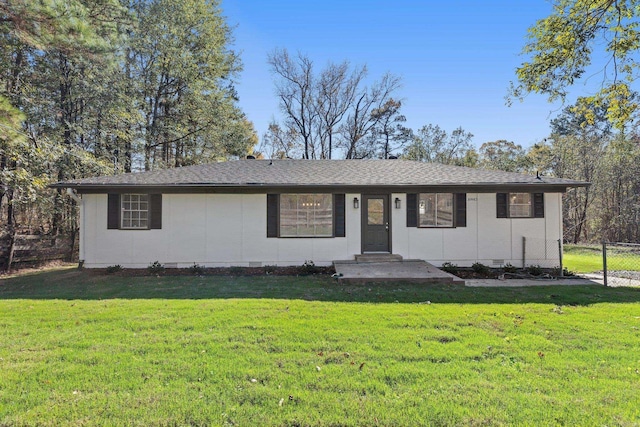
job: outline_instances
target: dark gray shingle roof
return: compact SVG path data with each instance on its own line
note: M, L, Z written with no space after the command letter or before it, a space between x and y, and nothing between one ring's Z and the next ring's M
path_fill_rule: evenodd
M153 171L89 178L57 183L53 187L67 187L79 189L98 189L132 187L233 187L296 186L333 186L337 187L354 186L467 186L473 187L484 186L523 186L540 184L561 187L589 185L584 182L558 178L544 177L539 179L532 175L403 160L240 160Z

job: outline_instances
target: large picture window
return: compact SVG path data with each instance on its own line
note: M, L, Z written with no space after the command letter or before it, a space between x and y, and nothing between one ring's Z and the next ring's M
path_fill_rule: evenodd
M279 213L280 237L329 237L333 236L333 217L332 194L280 194L280 209Z
M149 196L146 194L123 194L121 197L121 228L126 229L145 229L149 228Z
M421 227L454 227L454 205L452 193L422 193L419 195L418 214L419 221L417 226Z

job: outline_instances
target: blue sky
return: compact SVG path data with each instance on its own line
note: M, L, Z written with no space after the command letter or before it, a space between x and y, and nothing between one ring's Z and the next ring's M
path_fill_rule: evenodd
M515 68L524 61L520 54L528 27L551 12L551 4L548 0L428 1L403 0L387 1L222 0L221 6L229 24L234 27L235 42L233 49L239 52L244 68L237 85L241 108L252 122L261 139L271 120L281 118L266 55L276 48L287 48L291 54L299 51L308 55L320 70L330 61L337 62L348 60L354 65L368 65L370 79L377 79L388 71L401 77L404 84L395 96L403 100L402 112L407 118L407 126L416 129L428 124L438 125L449 132L460 126L474 135L473 143L478 146L485 142L505 139L527 147L549 136L549 122L562 106L549 104L543 96L530 94L523 103L516 101L508 108L505 103L509 82L515 80ZM572 94L581 94L578 86Z

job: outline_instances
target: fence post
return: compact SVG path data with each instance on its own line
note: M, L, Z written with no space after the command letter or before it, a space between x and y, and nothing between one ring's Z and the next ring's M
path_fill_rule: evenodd
M523 236L522 253L522 258L523 262L522 267L525 268L526 268L526 238L527 237Z
M608 286L607 269L607 255L606 240L603 240L603 268L604 286Z
M558 239L559 260L560 273L560 277L564 277L563 270L563 262L562 243L562 239Z

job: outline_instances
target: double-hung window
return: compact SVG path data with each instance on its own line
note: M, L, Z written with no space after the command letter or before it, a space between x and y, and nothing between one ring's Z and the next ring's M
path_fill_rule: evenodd
M509 217L514 218L527 218L532 217L532 200L531 193L509 193Z
M545 207L544 206L544 193L512 192L514 193L496 193L496 200L497 203L496 208L497 218L544 218Z
M149 228L149 194L122 194L121 199L121 229L145 229Z

